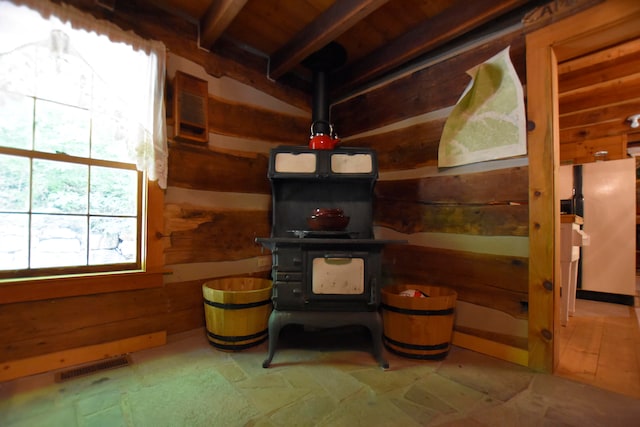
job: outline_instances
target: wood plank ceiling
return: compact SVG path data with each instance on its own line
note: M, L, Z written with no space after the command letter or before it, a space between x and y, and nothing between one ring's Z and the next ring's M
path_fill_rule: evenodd
M633 128L629 117L640 114L640 39L635 39L613 46L598 50L588 55L569 60L558 65L560 146L562 162L579 163L594 161L594 153L600 151L608 151L608 159L626 158L627 146L640 146L640 127Z
M346 63L330 75L331 93L344 95L372 82L397 68L453 41L480 29L483 25L497 20L520 19L525 12L544 2L527 0L404 0L157 0L151 2L163 9L198 24L201 47L249 66L265 63L251 59L251 55L267 59L267 69L263 70L269 79L309 90L310 72L299 64L308 56L331 42L337 42L345 48L347 55Z
M161 9L165 15L172 16L188 23L197 32L198 46L211 54L211 64L238 64L234 76L244 76L245 80L266 92L295 94L290 99L305 99L295 105L307 105L312 91L311 72L301 64L306 57L332 42L340 44L346 50L346 62L328 74L329 101L336 102L370 85L413 62L426 59L467 40L479 37L490 27L494 30L520 21L529 11L549 7L549 0L240 0L137 0L131 6L112 0L93 0L97 3L110 3L117 13L119 8L133 10L138 20L128 21L133 27L147 16L154 17L153 9ZM631 129L627 117L640 113L640 80L638 56L640 44L629 44L618 48L605 45L593 58L576 58L559 66L560 118L562 153L571 153L565 161L584 162L615 137L628 137L629 145L640 144L640 129ZM155 25L165 27L174 21L164 19ZM602 0L584 0L580 2L588 6ZM590 143L599 138L610 138L605 142ZM91 0L68 0L74 3L87 3Z

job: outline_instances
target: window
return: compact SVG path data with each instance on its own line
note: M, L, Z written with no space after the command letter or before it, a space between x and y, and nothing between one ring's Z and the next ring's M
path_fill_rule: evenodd
M76 11L41 2L47 10L44 14L0 0L0 242L0 280L108 272L140 271L145 269L147 219L147 179L158 179L161 186L165 183L166 145L162 91L164 83L164 53L161 45L152 47L108 25L109 38L99 35L98 22ZM58 12L75 27L56 18ZM91 32L77 27L95 24Z
M37 98L0 92L0 102L8 113L0 119L0 237L4 243L0 248L0 271L21 275L29 275L28 271L72 266L80 271L96 271L83 267L119 264L118 269L140 268L142 218L139 214L144 203L142 181L143 173L136 171L134 163L120 160L124 150L117 150L119 139L109 130L117 128L112 117L95 117L88 109Z

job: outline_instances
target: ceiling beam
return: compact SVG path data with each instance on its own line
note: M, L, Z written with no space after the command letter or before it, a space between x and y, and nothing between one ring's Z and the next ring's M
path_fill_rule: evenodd
M199 30L200 32L200 46L209 49L218 39L246 4L247 0L214 0L209 7L200 20Z
M336 2L311 23L295 35L291 40L272 55L269 70L269 78L278 79L295 67L308 56L331 42L371 13L390 0L342 0Z
M341 71L334 82L334 89L340 89L353 88L382 75L431 50L443 45L451 40L527 3L529 0L509 0L497 2L493 0L476 0L472 2L464 0L459 0L441 13L425 21L381 48Z

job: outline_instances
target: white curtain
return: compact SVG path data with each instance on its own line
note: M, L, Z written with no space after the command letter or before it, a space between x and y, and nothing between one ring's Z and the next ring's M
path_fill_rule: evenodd
M160 188L166 188L168 154L165 122L164 95L166 48L161 42L144 39L131 32L125 32L109 21L99 20L68 5L57 5L45 0L0 0L0 90L48 99L89 108L94 112L105 113L118 118L122 126L126 128L131 161L136 163L138 170L146 171L149 180L158 181ZM93 76L90 82L85 79L86 74Z

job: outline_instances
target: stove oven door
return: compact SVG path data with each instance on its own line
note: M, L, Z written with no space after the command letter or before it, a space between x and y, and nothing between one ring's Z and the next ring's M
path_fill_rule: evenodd
M376 263L376 254L365 251L311 251L307 252L305 267L306 275L305 286L306 308L312 310L341 311L347 310L358 311L374 310L377 304L377 297L378 291L375 276L371 271L372 266Z

